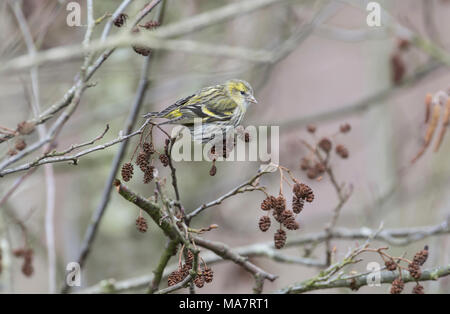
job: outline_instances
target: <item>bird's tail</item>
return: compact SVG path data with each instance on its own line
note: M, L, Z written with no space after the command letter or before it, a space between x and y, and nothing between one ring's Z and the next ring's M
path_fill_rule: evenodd
M163 112L150 112L144 115L143 114L143 118L147 119L156 118L163 118L165 117L165 113ZM171 119L166 121L157 123L158 125L171 124L177 121L180 118L174 118L176 119Z

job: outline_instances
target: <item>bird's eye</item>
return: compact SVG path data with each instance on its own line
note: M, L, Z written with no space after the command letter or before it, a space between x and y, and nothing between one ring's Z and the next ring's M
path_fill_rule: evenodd
M245 95L245 91L240 91L241 95Z

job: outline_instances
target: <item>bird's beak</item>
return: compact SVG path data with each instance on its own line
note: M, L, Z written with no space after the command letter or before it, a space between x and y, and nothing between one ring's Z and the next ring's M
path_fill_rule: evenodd
M250 95L248 99L249 102L257 104L255 103L258 103L256 99L255 100L254 96Z

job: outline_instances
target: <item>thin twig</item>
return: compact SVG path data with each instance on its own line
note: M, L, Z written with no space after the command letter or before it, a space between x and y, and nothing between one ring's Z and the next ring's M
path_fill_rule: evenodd
M68 148L65 150L58 152L56 151L48 153L41 157L41 159L48 158L52 157L63 156L74 151L86 146L92 145L99 140L103 138L105 134L109 131L109 124L107 124L104 131L93 139L89 141L79 144L73 144Z
M242 193L249 191L249 189L244 189L244 188L252 185L258 178L267 173L267 172L263 171L259 172L254 176L248 180L240 184L228 192L217 199L212 201L208 203L206 203L200 206L187 215L186 220L189 222L192 218L196 216L203 211L208 208L221 204L224 200L237 194ZM250 190L257 190L259 189L255 187L255 188Z
M336 225L342 209L344 205L348 200L351 195L351 191L344 193L342 185L338 183L332 168L329 164L329 153L327 153L325 159L322 155L317 147L313 147L306 141L302 140L301 142L314 154L321 164L325 167L325 171L327 174L336 192L339 201L333 211L333 215L330 221L325 228L325 231L329 237L329 239L325 241L326 259L326 265L331 265L332 259L331 236L332 230Z
M126 141L135 136L143 133L148 123L144 123L139 129L127 135L120 135L115 139L103 144L98 145L81 151L72 155L63 156L59 156L60 152L50 153L50 157L46 157L46 155L39 157L35 160L16 167L6 169L0 172L0 177L6 175L17 172L37 167L44 164L51 163L56 163L70 161L74 164L77 164L80 157L84 156L97 151L102 150L122 142ZM77 149L76 145L73 146Z
M172 286L160 290L155 292L155 294L168 294L168 293L176 291L183 288L190 283L193 278L194 277L190 274L180 282Z

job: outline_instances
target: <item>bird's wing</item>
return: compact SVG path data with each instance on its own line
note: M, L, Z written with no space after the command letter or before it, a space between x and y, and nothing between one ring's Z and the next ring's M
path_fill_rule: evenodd
M224 92L223 88L217 87L210 87L201 91L193 97L179 109L184 118L201 118L204 122L223 121L231 118L233 112L238 105Z
M203 123L207 123L217 121L225 121L231 118L235 110L238 105L227 95L222 86L218 85L218 86L205 88L194 94L179 100L159 113L155 113L151 116L169 119L166 123L189 124L193 124L195 118L201 118Z
M228 97L224 98L226 97L218 99L215 103L209 103L203 108L203 112L208 113L211 117L212 119L221 120L226 120L230 119L233 115L235 110L238 106L237 103Z

